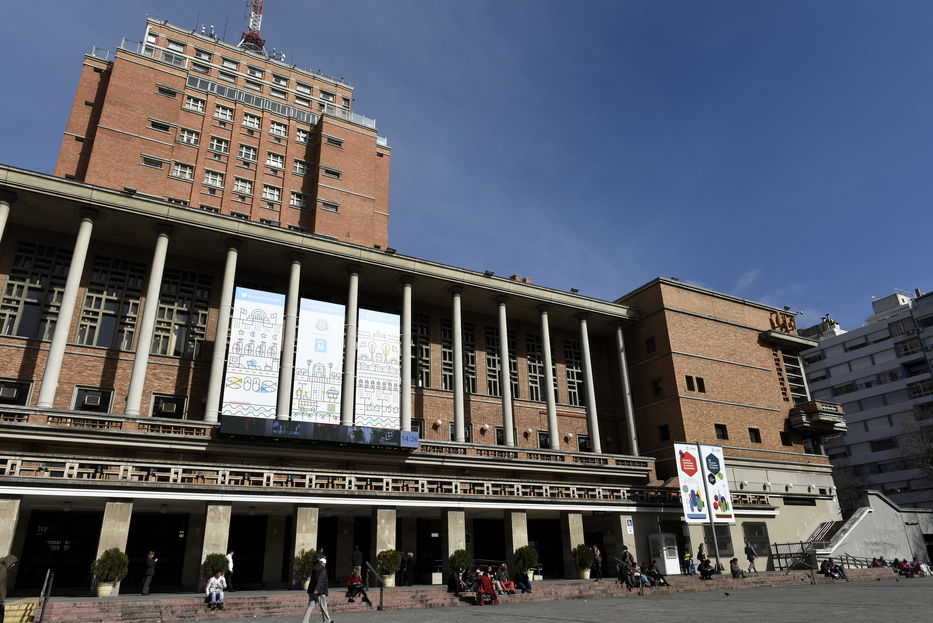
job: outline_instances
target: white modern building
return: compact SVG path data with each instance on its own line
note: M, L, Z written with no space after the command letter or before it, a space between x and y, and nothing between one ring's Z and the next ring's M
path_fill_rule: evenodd
M859 329L844 331L827 315L820 324L800 331L801 335L819 340L819 345L802 353L807 380L814 399L838 402L843 405L848 428L846 432L826 440L826 451L832 462L841 505L849 511L860 504L862 489L881 490L902 507L933 507L933 475L930 470L930 450L933 446L933 382L930 359L933 351L933 296L916 291L913 296L900 292L872 301L874 314Z

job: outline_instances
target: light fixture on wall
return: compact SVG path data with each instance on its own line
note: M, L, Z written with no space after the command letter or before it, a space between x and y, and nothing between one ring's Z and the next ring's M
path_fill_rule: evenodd
M435 429L439 429L441 427L442 423L443 422L439 419L436 419L434 423L434 427Z
M568 432L565 436L565 440L569 442L570 441L574 438L574 433L570 432Z
M763 490L766 491L770 491L772 486L772 483L770 482L765 482L763 486Z
M533 433L533 429L531 428L527 428L524 432L524 433L526 437L530 437Z
M490 429L490 425L487 423L486 423L482 425L482 429L484 433Z
M749 486L749 482L746 480L744 480L740 482L740 488L743 489L747 488Z
M163 515L167 514L168 510L168 508L167 504L161 504L159 508L159 512Z

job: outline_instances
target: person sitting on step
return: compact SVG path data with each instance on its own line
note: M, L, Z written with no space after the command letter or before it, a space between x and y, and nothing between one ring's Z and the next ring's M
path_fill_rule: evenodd
M355 598L358 596L362 596L362 601L367 604L372 605L367 593L362 579L359 572L355 568L346 581L347 591L346 596L349 604L355 602Z
M477 577L476 599L477 605L483 606L487 595L494 605L499 605L498 596L491 575L491 567L486 572Z

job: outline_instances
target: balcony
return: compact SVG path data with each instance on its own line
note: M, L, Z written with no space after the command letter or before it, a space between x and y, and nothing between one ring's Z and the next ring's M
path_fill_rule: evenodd
M845 432L848 428L844 418L844 412L841 404L821 401L810 401L796 406L790 410L790 423L792 428L798 432L814 434L828 434Z

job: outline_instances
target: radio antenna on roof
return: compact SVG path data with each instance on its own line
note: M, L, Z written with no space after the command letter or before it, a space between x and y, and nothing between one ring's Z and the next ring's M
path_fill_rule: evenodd
M247 0L250 12L248 30L242 34L242 38L238 46L242 48L265 53L264 46L265 42L260 33L264 0Z

